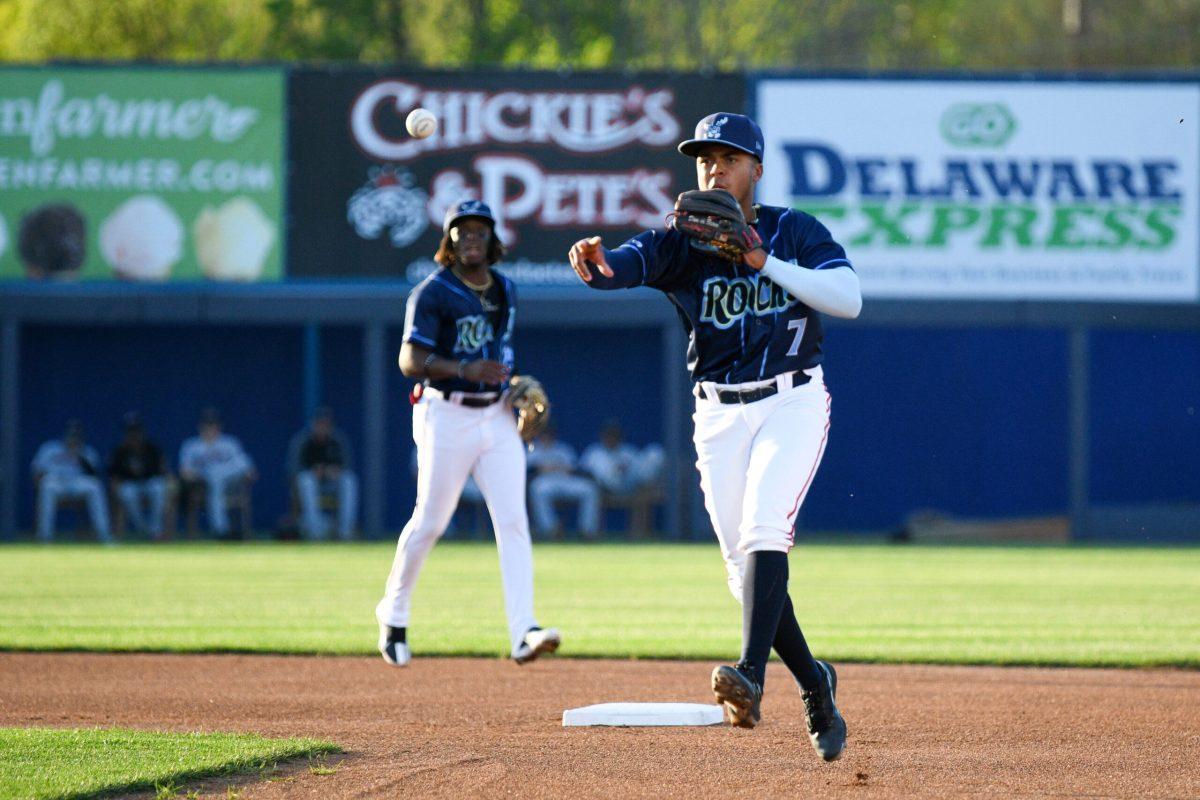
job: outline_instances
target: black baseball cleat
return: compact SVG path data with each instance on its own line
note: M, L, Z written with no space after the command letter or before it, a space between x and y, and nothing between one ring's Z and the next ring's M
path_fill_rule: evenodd
M406 641L406 629L381 625L378 647L385 662L393 667L403 667L409 664L411 660L411 653Z
M711 679L712 689L718 703L724 706L725 718L729 724L744 728L754 728L761 720L760 708L763 689L747 675L736 667L723 665L715 668Z
M847 732L847 726L836 705L837 676L833 666L827 662L816 661L824 677L821 687L812 691L801 691L801 695L806 711L808 732L812 744L817 753L828 763L840 757L845 747Z

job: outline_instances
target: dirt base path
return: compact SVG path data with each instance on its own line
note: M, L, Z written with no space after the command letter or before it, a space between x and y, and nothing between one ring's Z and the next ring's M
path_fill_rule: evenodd
M563 729L560 715L565 708L610 701L710 701L708 663L548 659L522 668L502 660L418 659L407 669L391 669L375 658L343 658L0 653L0 724L7 726L115 726L174 731L242 731L274 736L310 736L335 741L347 750L332 775L317 775L302 765L290 769L282 780L240 782L243 798L461 797L806 797L905 798L920 797L1200 797L1200 672L843 665L840 669L839 701L851 733L844 759L824 765L808 746L798 694L782 667L771 665L762 726L752 731L722 727L679 729ZM223 796L223 785L207 789Z

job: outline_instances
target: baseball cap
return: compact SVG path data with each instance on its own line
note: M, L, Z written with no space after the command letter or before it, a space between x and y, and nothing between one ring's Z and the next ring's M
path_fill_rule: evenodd
M724 112L717 112L701 119L695 129L694 137L679 144L678 151L685 156L694 157L702 147L712 144L720 144L729 146L754 156L761 161L764 153L764 140L762 132L758 125L748 116Z
M490 208L484 202L477 200L469 199L451 205L447 210L443 225L443 232L448 233L453 225L460 220L466 218L476 218L486 220L494 229L495 219Z

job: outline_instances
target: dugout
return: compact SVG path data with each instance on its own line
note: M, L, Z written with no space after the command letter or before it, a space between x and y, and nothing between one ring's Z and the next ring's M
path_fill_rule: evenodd
M975 519L1070 515L1076 538L1194 540L1200 495L1200 401L1200 309L1191 306L874 302L855 322L830 321L827 346L834 414L830 448L798 525L809 531L890 531L922 508ZM32 524L32 486L27 465L39 443L58 434L65 418L79 417L102 452L115 443L121 413L136 406L170 456L193 430L200 406L219 405L229 431L241 437L263 473L256 490L256 527L269 530L287 507L284 449L317 404L332 404L353 445L363 482L363 522L370 535L392 535L406 520L416 488L408 469L411 440L406 381L394 366L403 315L404 288L298 285L195 288L149 287L106 292L95 288L26 286L0 294L0 464L3 531L10 537ZM604 418L620 417L634 442L663 441L672 455L666 535L686 539L708 536L694 473L684 334L668 301L647 289L580 302L577 293L526 291L517 343L522 361L550 387L562 436L577 446L589 443Z

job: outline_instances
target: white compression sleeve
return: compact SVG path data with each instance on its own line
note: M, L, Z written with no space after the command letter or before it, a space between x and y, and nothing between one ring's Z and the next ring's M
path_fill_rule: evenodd
M860 282L856 273L848 266L822 270L814 270L789 263L769 255L761 272L811 308L833 316L853 319L859 315L862 305Z

